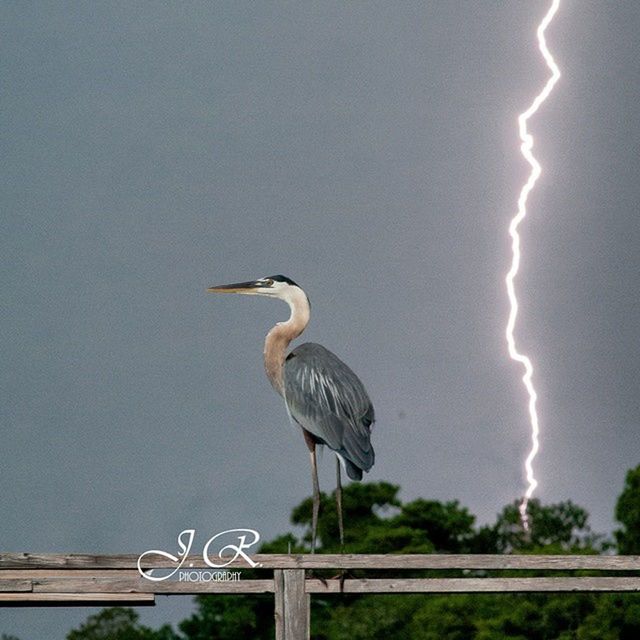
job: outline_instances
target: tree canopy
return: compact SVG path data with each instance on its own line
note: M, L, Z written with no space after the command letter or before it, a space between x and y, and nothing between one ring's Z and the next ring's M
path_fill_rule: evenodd
M627 473L624 488L616 503L615 514L616 520L622 524L622 528L615 531L615 535L619 554L640 554L640 465Z
M316 640L402 640L409 638L420 640L631 640L640 637L640 598L634 594L559 594L345 595L312 598L312 637ZM399 497L399 486L385 482L349 484L342 492L346 526L344 551L354 553L602 553L610 550L615 543L591 531L586 510L570 501L546 505L535 499L529 502L530 532L525 534L520 523L517 501L504 507L492 525L476 526L476 517L457 501L442 502L420 498L404 503ZM274 637L273 596L223 596L196 596L197 609L191 617L179 623L177 631L167 626L156 631L140 625L133 609L112 608L90 617L81 627L68 633L68 640L224 640L240 638L269 639ZM625 485L615 507L615 516L622 526L614 533L618 553L640 553L640 466L628 472ZM291 520L301 534L287 533L263 544L261 553L307 552L310 546L311 502L310 497L293 509ZM321 494L318 553L339 553L335 494Z

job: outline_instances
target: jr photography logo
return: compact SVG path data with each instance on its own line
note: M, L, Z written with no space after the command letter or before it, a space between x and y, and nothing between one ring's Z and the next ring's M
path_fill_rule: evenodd
M186 562L191 553L196 533L195 529L185 529L177 536L178 550L177 555L161 550L149 550L140 555L137 562L137 568L142 577L155 582L171 579L181 582L212 582L239 581L241 572L225 569L239 558L251 569L261 566L248 555L247 550L255 546L260 541L260 534L252 529L232 529L223 531L212 536L205 542L202 552L202 563Z

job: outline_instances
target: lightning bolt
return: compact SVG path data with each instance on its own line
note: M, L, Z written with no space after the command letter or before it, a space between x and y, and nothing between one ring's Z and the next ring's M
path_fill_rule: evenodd
M529 531L529 522L527 510L528 503L538 484L534 474L533 463L539 449L539 421L536 407L537 395L532 379L534 370L531 359L517 350L514 331L518 310L518 303L514 285L514 280L518 272L520 263L520 237L517 229L527 214L526 207L528 196L541 174L541 166L532 152L534 141L533 136L528 132L527 123L547 98L560 77L560 71L547 47L545 36L545 31L559 8L560 0L552 0L552 4L536 30L539 49L551 74L542 90L534 99L530 106L518 116L519 135L521 140L521 152L531 167L531 172L519 195L517 212L510 222L509 231L512 241L512 260L510 268L505 279L510 306L510 311L506 328L506 334L509 356L524 367L523 382L529 398L528 407L531 429L531 449L525 461L525 467L528 487L519 508L524 530Z

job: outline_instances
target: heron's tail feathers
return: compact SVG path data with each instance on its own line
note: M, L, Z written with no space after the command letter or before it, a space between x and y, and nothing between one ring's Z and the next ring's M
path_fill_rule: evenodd
M355 464L344 456L344 452L339 452L335 451L336 455L343 468L347 474L350 479L355 480L362 480L363 474L362 469Z
M362 480L363 475L363 471L349 460L344 459L345 467L347 474L350 479L359 481Z

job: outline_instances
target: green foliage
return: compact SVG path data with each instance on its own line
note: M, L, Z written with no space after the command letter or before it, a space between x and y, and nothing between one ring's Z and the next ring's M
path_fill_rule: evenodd
M460 507L458 501L443 503L431 500L417 499L401 507L401 512L394 520L393 524L424 532L436 552L460 553L469 552L469 544L475 535L473 528L475 517L470 514L466 508Z
M344 596L330 608L330 615L323 616L321 612L312 610L312 637L316 640L392 640L410 637L407 633L407 629L420 606L420 596L411 595L401 596L392 595L390 596L370 596L366 597Z
M387 542L381 540L379 533L374 530L382 525L384 513L400 506L400 502L397 496L399 486L381 481L380 483L353 483L343 488L343 511L345 524L345 549L352 553L389 553ZM335 492L330 496L320 493L320 515L318 525L319 550L327 552L339 552L339 534ZM305 526L306 531L302 539L309 549L311 539L312 499L308 498L293 510L291 519L293 524Z
M533 499L529 502L528 509L530 524L530 532L525 532L520 521L519 502L517 501L505 507L499 515L494 528L498 553L509 553L515 551L523 551L543 553L578 553L588 551L595 553L603 549L607 544L603 537L592 533L588 523L588 513L582 508L568 501L546 506L542 506L538 499Z
M223 640L239 638L250 638L254 640L273 640L274 633L273 596L260 596L250 597L235 595L226 595L222 596L196 596L196 602L199 610L189 618L178 625L187 640Z
M593 640L600 638L637 638L637 627L631 626L629 618L633 617L634 606L629 597L617 597L620 604L619 614L609 604L607 596L593 596L586 594L540 595L508 594L500 595L461 594L442 596L412 595L380 595L357 598L343 598L338 605L332 608L329 618L322 621L312 618L312 637L316 640L432 640ZM613 629L610 635L602 633L609 628Z
M615 513L615 519L623 525L622 529L614 531L619 553L624 554L640 554L640 465L634 469L629 470L626 476L624 489L616 504Z
M564 594L349 595L312 598L312 636L313 640L542 640L635 640L640 637L640 594ZM474 516L456 501L442 502L420 498L404 504L398 497L399 486L382 482L366 484L353 482L342 490L345 519L345 552L353 553L601 553L609 548L608 540L590 531L587 511L569 501L544 506L537 499L529 502L530 533L522 531L517 502L506 506L498 515L494 524L476 527ZM273 596L197 596L197 611L188 619L179 624L180 634L165 626L157 632L139 625L134 610L115 608L90 617L81 628L70 633L67 640L230 640L238 638L269 639L274 637ZM640 466L628 473L624 490L616 505L616 517L623 527L615 535L621 553L640 553ZM306 499L292 511L292 522L303 529L300 537L288 533L263 544L261 553L305 553L310 547L311 499ZM335 494L322 494L319 527L319 552L334 553L339 551Z
M577 640L637 640L640 636L640 597L635 594L606 594L598 598L593 609L585 619L578 629L576 636Z
M156 631L138 624L139 615L131 608L114 607L109 609L105 609L97 614L90 616L87 620L79 629L70 631L66 640L180 640L167 625Z
M420 499L404 504L398 499L399 486L384 482L376 483L353 483L343 488L343 509L345 525L345 553L397 553L470 552L478 549L484 553L496 546L483 528L481 536L473 527L475 517L456 501L444 503ZM336 501L334 492L329 496L321 494L320 517L318 527L320 552L333 553L340 552ZM292 515L292 523L306 527L301 542L309 545L311 538L312 502L310 497L295 508Z

